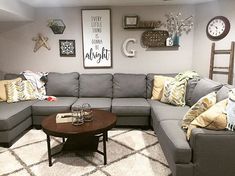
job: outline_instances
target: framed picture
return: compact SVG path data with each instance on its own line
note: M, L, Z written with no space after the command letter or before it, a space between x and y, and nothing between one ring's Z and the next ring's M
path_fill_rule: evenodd
M124 26L127 27L136 27L138 23L138 16L124 16Z
M75 40L59 40L59 44L60 54L61 57L74 57L76 56L75 45Z
M111 37L112 39L111 30L111 10L109 9L82 9L81 12L82 21L83 47L83 62L84 68L111 68L112 66L112 52Z

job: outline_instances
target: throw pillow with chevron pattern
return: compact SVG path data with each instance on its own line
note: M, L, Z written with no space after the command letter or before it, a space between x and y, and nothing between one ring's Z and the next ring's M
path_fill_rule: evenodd
M185 104L185 96L186 92L187 80L184 80L186 79L180 81L173 79L175 80L167 81L165 82L163 91L163 95L161 99L161 102L172 104L178 106L184 106Z
M21 101L28 100L32 100L36 99L35 91L33 87L29 81L25 80L26 81L17 82L13 82L6 85L7 98L7 102L10 103Z

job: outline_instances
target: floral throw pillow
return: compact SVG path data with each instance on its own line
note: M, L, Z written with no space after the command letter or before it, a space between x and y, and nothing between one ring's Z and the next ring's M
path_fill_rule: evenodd
M165 82L164 86L163 95L161 99L161 102L172 104L178 106L184 106L185 104L185 96L186 92L187 80L183 79L185 80L178 81L174 79L175 80L167 81Z
M216 94L217 93L213 92L203 97L196 103L190 108L183 118L182 124L182 128L185 130L187 130L191 122L202 113L209 109L211 107L215 104L216 104Z
M7 102L10 103L21 101L28 100L32 100L36 99L35 91L33 87L30 82L26 80L26 81L17 82L13 82L6 85L7 98Z

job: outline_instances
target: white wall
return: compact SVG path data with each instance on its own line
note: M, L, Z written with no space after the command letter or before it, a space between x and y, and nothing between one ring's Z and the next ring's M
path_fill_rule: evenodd
M8 20L17 21L22 21L33 20L34 14L34 8L19 1L13 0L1 0L0 3L0 21L10 21Z
M195 21L194 41L193 60L193 68L203 76L208 77L209 73L210 58L212 41L207 38L206 33L206 26L210 19L216 16L221 15L226 17L230 20L231 26L230 32L225 38L221 40L216 42L216 49L230 49L231 45L231 41L235 41L235 11L234 9L235 5L235 1L231 0L222 0L220 1L216 1L214 2L201 4L196 6L195 9L196 16ZM229 56L227 57L221 56L217 56L215 62L216 66L228 66ZM227 76L215 75L215 80L223 82L227 82Z
M194 6L190 5L182 5L178 6L153 6L131 7L112 7L112 23L113 37L112 41L113 45L113 68L109 69L83 69L82 50L81 14L80 8L36 8L35 21L10 31L6 32L0 34L0 70L11 72L20 72L29 69L33 71L50 71L65 72L76 71L80 73L89 73L93 72L98 73L104 73L109 72L113 73L118 72L141 73L158 72L176 72L191 69L192 63L193 37L193 31L188 35L184 34L180 39L180 46L179 50L168 51L150 50L150 51L140 46L140 37L144 30L133 30L129 31L122 28L122 16L130 14L138 14L141 20L165 20L164 14L171 12L182 12L183 16L194 15ZM59 39L76 39L76 57L59 57ZM137 51L136 58L128 58L123 55L121 51L122 44L125 39L131 37L137 38L138 43L130 46ZM53 18L61 18L67 26L63 35L54 35L49 27L47 27L47 20ZM38 32L42 33L48 37L49 37L49 43L51 47L50 51L42 47L37 53L33 52L34 43L32 39Z

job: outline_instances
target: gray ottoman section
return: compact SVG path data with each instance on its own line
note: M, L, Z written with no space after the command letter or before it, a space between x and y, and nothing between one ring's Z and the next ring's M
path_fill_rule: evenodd
M150 114L150 106L147 101L146 99L142 98L114 98L112 101L112 112L120 116L149 116Z
M82 106L84 103L88 103L90 104L92 108L106 110L106 111L110 111L111 109L111 98L79 98L72 106L72 107L78 105Z
M112 83L113 78L112 74L81 74L80 77L80 97L94 97L111 98L112 96L112 87L113 81Z
M146 98L146 75L142 74L114 74L113 81L113 97L116 98Z
M29 117L31 117L31 105L35 103L37 101L21 101L23 102L11 103L1 102L0 105L0 113L1 111L0 120L0 131L2 131L9 130L13 128Z
M52 72L48 74L48 81L46 85L46 87L47 95L65 97L78 97L79 93L79 74L75 72L69 73L56 73Z
M56 101L54 101L50 102L45 100L41 101L39 101L36 103L32 105L32 112L33 116L47 116L56 113L69 111L74 102L76 102L77 98L75 97L58 97Z

